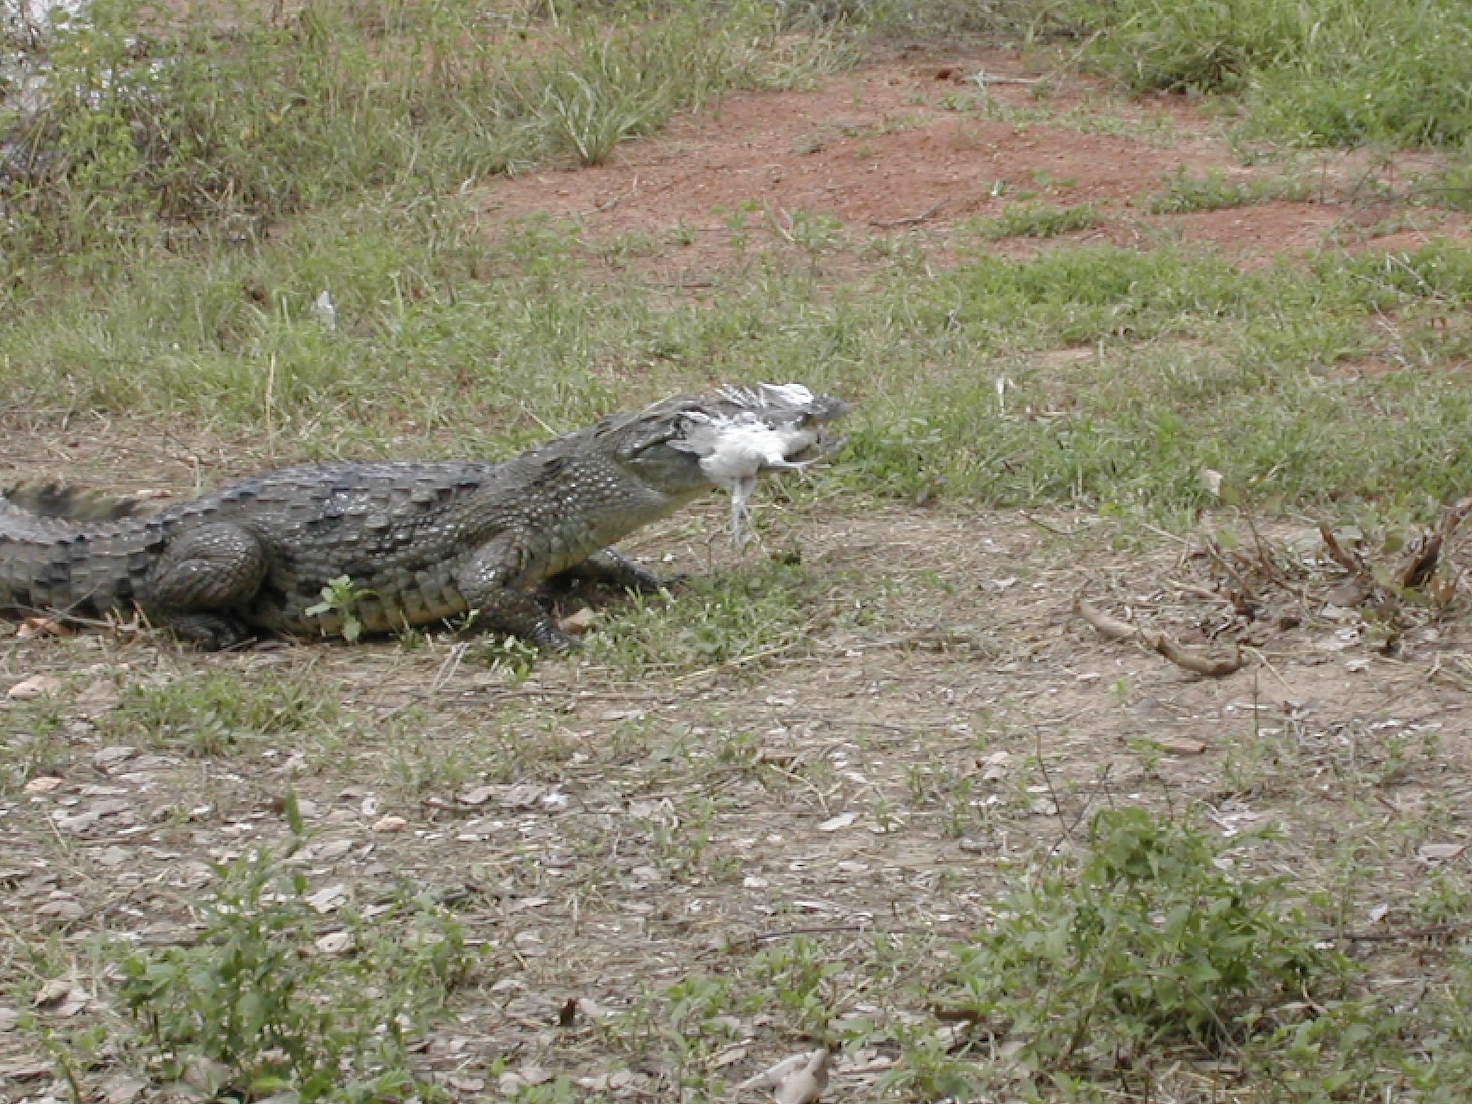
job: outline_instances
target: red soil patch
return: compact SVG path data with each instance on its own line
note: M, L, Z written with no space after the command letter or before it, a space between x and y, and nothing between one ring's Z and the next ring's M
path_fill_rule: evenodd
M1281 164L1244 165L1225 136L1226 122L1206 116L1184 97L1113 98L1099 85L1068 77L1043 84L1014 55L978 52L966 56L928 59L916 54L862 68L813 91L740 93L715 110L678 120L657 137L624 145L609 164L490 181L481 190L482 210L492 239L521 217L543 215L577 222L587 242L615 250L617 263L652 268L680 283L729 266L749 247L784 249L802 245L793 220L804 215L828 215L842 222L842 242L825 241L824 251L857 250L877 238L917 234L943 264L953 235L971 219L999 216L1011 202L1031 199L1057 206L1098 205L1101 236L1122 244L1169 238L1214 245L1247 266L1259 265L1280 254L1301 254L1348 234L1356 245L1371 237L1360 201L1383 206L1384 195L1365 184L1399 186L1436 167L1435 159L1415 154L1386 167L1354 154L1323 153L1310 168L1315 194L1309 201L1154 215L1146 202L1174 174L1224 173L1233 180L1274 180L1285 173ZM1434 233L1468 236L1466 217L1421 209L1417 229L1375 242L1378 248L1413 248ZM994 246L1000 252L1030 251L1031 242ZM966 78L985 73L987 84Z

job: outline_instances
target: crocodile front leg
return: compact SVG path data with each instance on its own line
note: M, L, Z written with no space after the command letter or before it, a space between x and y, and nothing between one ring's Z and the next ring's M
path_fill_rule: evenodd
M668 582L642 566L630 560L613 547L607 547L589 556L586 560L562 573L571 578L647 593L657 592Z
M226 523L212 523L185 530L170 542L151 570L139 596L140 605L153 620L173 630L181 638L210 651L230 647L254 635L245 623L229 612L243 606L255 596L267 571L266 554L259 540L245 529Z
M505 536L489 543L456 568L455 583L470 608L478 612L480 623L488 628L522 637L549 651L560 652L575 649L577 643L561 631L552 616L524 586L525 564L529 558L525 550Z

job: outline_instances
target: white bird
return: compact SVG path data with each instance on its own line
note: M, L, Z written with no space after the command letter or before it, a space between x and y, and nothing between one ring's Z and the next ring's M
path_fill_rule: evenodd
M739 549L747 542L743 524L760 472L771 470L801 470L834 451L826 445L819 454L801 462L792 459L822 444L821 425L845 415L849 405L829 395L815 396L810 389L799 383L777 384L759 383L756 390L729 384L717 390L722 403L711 405L710 411L687 411L682 438L671 442L672 447L698 455L701 468L714 483L731 493L733 539ZM721 408L725 405L735 408L729 412Z
M686 413L683 439L671 442L674 448L697 454L701 468L711 480L731 494L733 538L738 548L747 543L743 523L761 471L777 469L802 470L812 461L795 462L788 459L811 445L816 439L816 429L809 440L799 440L806 435L769 425L751 409L743 409L732 415L714 415L693 411Z

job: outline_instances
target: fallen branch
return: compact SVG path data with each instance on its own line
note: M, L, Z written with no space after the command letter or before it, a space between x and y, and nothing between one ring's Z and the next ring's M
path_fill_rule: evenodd
M1415 542L1395 570L1394 579L1401 588L1420 590L1430 581L1438 566L1443 548L1452 542L1456 531L1472 511L1472 497L1466 497L1454 503L1444 506L1436 527L1427 530L1419 540Z
M1160 631L1141 628L1105 613L1080 596L1075 600L1075 612L1107 639L1118 641L1138 641L1181 668L1206 677L1219 678L1229 676L1242 668L1246 661L1240 649L1229 656L1214 654L1179 643Z
M892 228L923 223L932 219L944 208L944 201L935 204L920 214L892 219L884 219L870 220L870 225L880 228Z

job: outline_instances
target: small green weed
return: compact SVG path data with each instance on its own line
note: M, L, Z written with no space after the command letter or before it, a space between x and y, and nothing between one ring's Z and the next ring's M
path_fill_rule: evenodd
M1221 170L1212 169L1200 176L1189 175L1183 170L1165 179L1165 187L1148 198L1148 210L1158 214L1221 209L1255 205L1275 200L1303 200L1310 194L1309 185L1281 180L1233 179Z
M65 734L62 715L57 702L44 697L30 702L13 702L0 709L0 793L9 793L20 789L29 779L42 775L55 774L72 759L71 745Z
M214 894L202 907L204 925L199 945L160 952L130 951L121 956L122 1004L143 1029L138 1050L153 1074L171 1082L185 1074L206 1080L210 1098L254 1099L285 1091L298 1101L397 1101L434 1092L411 1070L408 1043L443 1011L447 994L465 975L472 963L460 924L443 912L408 901L369 922L346 917L342 936L354 947L351 956L327 955L314 947L324 920L308 901L307 880L288 863L302 841L300 836L278 856L265 851L217 867Z
M1305 992L1337 989L1349 969L1345 960L1315 944L1283 878L1256 878L1233 871L1235 851L1251 840L1219 841L1186 822L1159 821L1140 808L1124 808L1098 813L1090 828L1088 848L1076 870L1043 870L1033 886L1012 895L995 927L961 948L954 979L962 1006L979 1021L1003 1024L1018 1043L1017 1068L1044 1081L1094 1068L1112 1069L1128 1054L1135 1063L1159 1048L1191 1043L1217 1053L1275 1025L1273 1009Z
M1002 215L975 224L977 232L984 238L997 239L1020 237L1049 238L1095 226L1102 219L1098 204L1084 203L1069 207L1062 207L1044 203L1014 203L1006 208Z
M320 590L321 602L308 607L303 611L306 616L322 619L322 631L325 635L336 631L349 643L355 643L360 637L364 626L357 613L357 605L364 599L376 597L376 592L370 588L356 586L348 576L344 575L333 579Z

